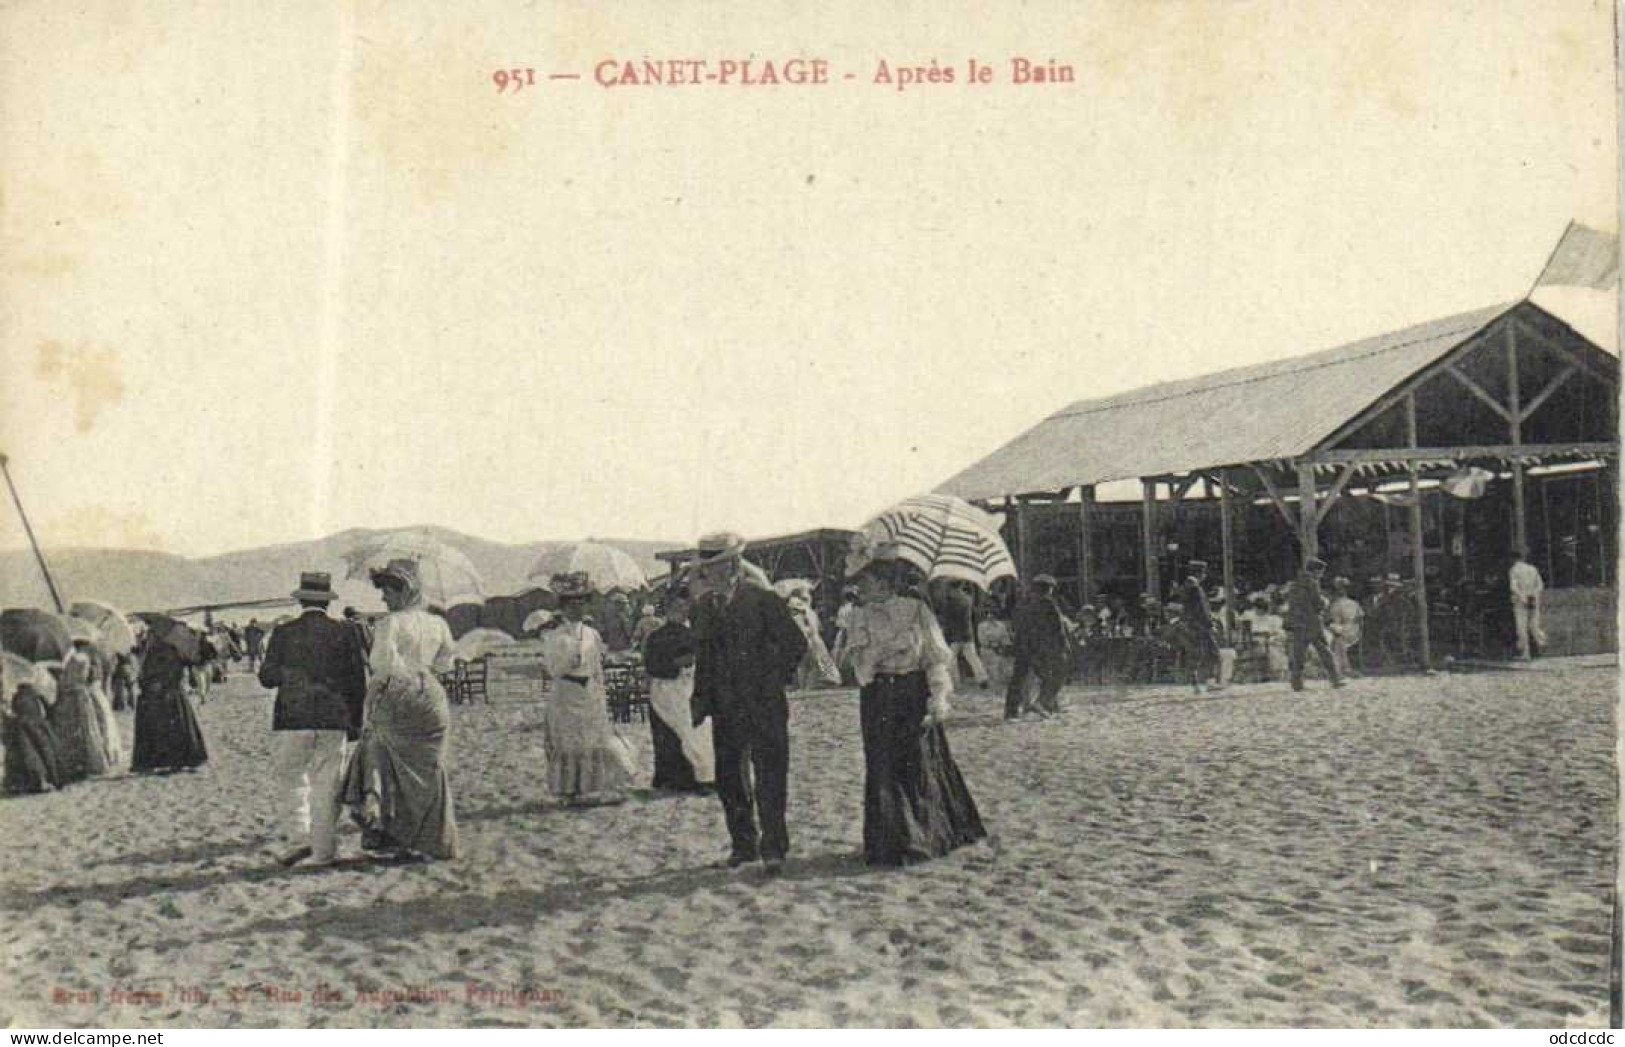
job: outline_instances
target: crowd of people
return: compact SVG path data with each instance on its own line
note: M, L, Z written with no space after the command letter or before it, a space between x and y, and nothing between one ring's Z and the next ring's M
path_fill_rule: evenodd
M732 868L760 862L770 876L782 870L792 844L786 817L791 746L787 695L795 689L855 683L864 760L862 857L871 864L897 866L936 858L986 835L973 795L951 752L945 723L957 690L1003 686L1005 719L1062 716L1061 691L1078 667L1116 640L1138 640L1175 653L1184 680L1196 691L1228 685L1243 656L1304 689L1311 656L1334 688L1362 670L1356 649L1405 652L1415 593L1396 577L1370 580L1360 600L1348 578L1325 579L1326 563L1311 557L1292 583L1251 592L1241 613L1226 616L1203 563L1193 560L1167 602L1148 597L1132 604L1105 595L1074 610L1061 599L1056 578L1040 573L1016 599L992 600L970 583L928 578L889 543L854 542L832 647L826 648L808 583L775 586L745 558L740 536L720 532L700 539L697 560L671 580L657 603L636 603L624 592L601 593L584 572L551 579L559 610L539 616L539 656L552 687L540 724L548 790L564 806L583 808L625 801L638 774L634 750L610 716L605 667L635 657L648 679L656 792L715 794L720 802ZM207 622L203 632L162 616L149 616L135 650L116 658L81 636L58 667L7 658L3 726L6 792L39 792L118 770L125 758L115 712L133 704L136 721L129 768L138 774L195 770L209 759L195 708L229 659L246 659L261 685L276 692L269 727L282 865L337 862L338 820L346 812L361 829L362 851L391 860L453 859L459 854L455 806L446 769L451 717L443 679L458 657L450 627L425 601L417 563L396 558L369 572L388 612L372 621L328 614L335 597L328 574L305 572L292 595L301 613L268 629L255 620L240 630ZM1518 557L1507 580L1523 658L1539 652L1540 573Z

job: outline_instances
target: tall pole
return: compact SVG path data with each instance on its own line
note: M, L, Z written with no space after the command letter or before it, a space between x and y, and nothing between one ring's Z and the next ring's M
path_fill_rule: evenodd
M6 483L29 541L58 613L65 613L65 608L25 512L15 485L10 475L8 466L9 460L5 454L0 453L0 473L3 473Z
M1420 640L1423 673L1431 672L1431 651L1428 607L1425 576L1425 555L1423 545L1423 520L1418 468L1413 460L1407 463L1410 491L1409 519L1412 551L1412 568L1415 580L1420 629ZM1417 447L1417 425L1414 393L1406 396L1406 427L1409 447Z

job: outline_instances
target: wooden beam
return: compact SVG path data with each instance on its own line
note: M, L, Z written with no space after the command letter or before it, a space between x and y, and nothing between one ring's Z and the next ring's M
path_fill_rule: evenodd
M1412 550L1412 569L1415 580L1420 629L1420 642L1424 672L1431 672L1431 648L1425 572L1425 556L1423 544L1422 497L1416 464L1412 461L1408 466L1411 499L1408 509ZM1407 439L1414 446L1417 440L1417 427L1414 395L1406 397L1405 408Z
M1617 374L1609 375L1597 361L1584 352L1563 344L1548 337L1536 327L1525 320L1520 319L1514 324L1526 336L1542 347L1564 356L1584 370L1592 377L1616 387L1619 382Z
M1250 463L1249 467L1259 478L1263 487L1289 528L1296 534L1298 522L1275 486L1266 473L1255 464Z
M1350 462L1345 464L1317 510L1316 523L1323 522L1332 507L1339 499L1357 467L1358 463Z
M1142 510L1143 584L1145 593L1160 600L1160 569L1156 530L1156 496L1155 481L1142 479Z
M1484 389L1456 366L1452 364L1446 367L1446 372L1454 378L1499 415L1504 421L1513 422L1513 416L1511 412ZM1509 325L1509 333L1513 328Z
M1452 447L1398 447L1346 450L1328 450L1315 453L1310 460L1322 464L1357 462L1368 463L1401 463L1413 461L1457 461L1476 458L1537 458L1558 455L1605 457L1617 456L1620 452L1620 442L1580 441L1569 443L1467 445Z
M1506 336L1506 356L1509 415L1507 419L1510 443L1521 448L1521 425L1520 386L1518 359L1517 325L1508 325ZM1513 485L1514 520L1514 548L1522 555L1527 556L1527 531L1523 465L1521 460L1515 458L1511 465Z
M1171 492L1170 503L1171 507L1177 508L1199 477L1198 473L1192 473L1170 484Z
M1520 422L1528 420L1532 414L1574 374L1579 370L1578 365L1570 363L1542 389L1521 411L1519 417Z
M1439 376L1441 371L1482 347L1482 341L1500 318L1466 338L1443 358L1403 383L1343 424L1316 445L1310 455L1324 448L1332 447L1379 417L1388 410L1406 401L1416 389Z
M1030 548L1027 504L1019 499L1014 502L1014 508L1018 548L1017 553L1017 571L1024 583L1030 581Z
M1236 596L1233 563L1233 528L1231 510L1230 486L1227 471L1224 479L1219 485L1221 528L1221 543L1222 577L1225 601L1223 616L1223 624L1227 642L1234 642Z
M1094 585L1091 508L1094 500L1095 490L1092 485L1082 485L1079 489L1079 565L1080 609L1085 604L1090 602L1095 594Z
M1298 535L1302 558L1306 560L1319 555L1318 536L1318 481L1311 463L1303 461L1297 464L1299 506Z

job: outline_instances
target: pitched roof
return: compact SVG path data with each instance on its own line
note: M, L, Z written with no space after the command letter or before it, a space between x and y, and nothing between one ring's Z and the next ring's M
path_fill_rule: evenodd
M1394 387L1466 341L1519 303L1507 303L1428 322L1316 353L1143 388L1118 395L1073 403L936 488L965 499L982 499L1179 472L1213 466L1289 458L1303 454Z

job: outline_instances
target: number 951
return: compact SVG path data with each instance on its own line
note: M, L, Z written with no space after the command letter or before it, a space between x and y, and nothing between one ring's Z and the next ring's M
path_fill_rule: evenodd
M492 79L498 89L499 94L505 92L510 85L518 92L527 86L535 86L534 68L513 68L511 69L499 69L492 74Z

